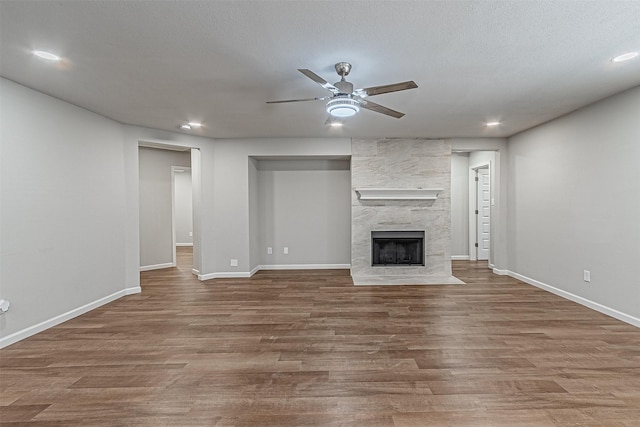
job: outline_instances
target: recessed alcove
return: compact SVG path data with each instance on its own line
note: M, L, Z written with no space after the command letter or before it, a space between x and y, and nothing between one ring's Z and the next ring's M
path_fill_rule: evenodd
M351 231L350 208L351 175L349 157L327 156L262 156L249 158L250 213L252 265L257 266L259 270L273 269L348 268L350 264L350 235Z

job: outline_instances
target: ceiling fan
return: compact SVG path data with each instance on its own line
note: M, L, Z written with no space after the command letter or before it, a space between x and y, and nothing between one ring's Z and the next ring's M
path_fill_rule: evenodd
M352 66L349 62L339 62L335 64L335 69L341 80L333 84L331 84L313 72L307 69L299 69L297 70L332 93L332 95L324 97L273 101L268 101L267 104L313 101L320 101L329 100L326 106L326 110L330 115L326 123L331 123L336 119L338 120L355 115L362 108L381 113L396 118L402 118L405 114L383 106L368 100L370 96L399 91L417 88L417 84L413 81L409 81L381 86L377 86L359 89L354 90L353 83L347 81L345 78L350 73Z

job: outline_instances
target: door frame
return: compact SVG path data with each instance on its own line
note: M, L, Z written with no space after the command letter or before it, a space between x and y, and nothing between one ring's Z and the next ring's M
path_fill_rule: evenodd
M148 139L138 139L136 150L136 157L134 173L137 177L136 206L139 206L140 200L140 189L139 184L140 180L139 149L142 147L154 148L175 151L189 151L191 156L190 166L192 174L192 204L193 226L193 263L192 274L199 276L202 268L202 255L201 223L200 219L202 178L201 151L200 147L193 146ZM137 251L138 256L137 261L137 265L141 264L139 255L141 238L140 233L140 213L138 208L135 214L136 219ZM145 267L147 266L139 266L137 271L146 271L161 268L167 268L169 263L166 265ZM172 222L173 224L174 208L174 177L172 173L171 181L172 189ZM172 244L174 248L172 263L174 267L176 265L175 242L175 237L174 230L172 230Z
M478 169L488 169L490 182L491 199L493 199L493 174L491 161L487 161L469 167L469 227L468 247L469 259L473 261L477 261L477 251L475 245L477 238L477 217L475 213L477 206L477 190L475 178ZM493 204L490 199L489 207L490 211L490 220L491 224L490 229L490 246L488 264L493 266L492 251L494 238L493 237L494 229L493 224Z

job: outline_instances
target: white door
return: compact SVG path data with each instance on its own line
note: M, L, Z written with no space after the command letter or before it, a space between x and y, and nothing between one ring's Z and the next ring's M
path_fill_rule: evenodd
M477 204L476 213L476 232L477 230L476 244L477 260L488 260L490 248L490 202L491 198L490 193L490 173L488 168L476 169Z

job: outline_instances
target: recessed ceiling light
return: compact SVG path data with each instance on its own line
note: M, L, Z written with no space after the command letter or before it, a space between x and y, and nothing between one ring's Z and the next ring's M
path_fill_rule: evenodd
M198 122L188 122L188 125L192 127L193 128L198 128L202 127L202 124Z
M617 57L612 58L611 62L623 62L634 58L638 56L639 52L629 52L624 54L616 56Z
M50 61L60 61L61 59L62 58L57 55L47 51L38 50L34 50L33 49L32 54L42 59Z
M182 124L178 127L182 130L190 130L193 128L188 124Z
M497 121L489 121L491 122L486 122L486 126L492 127L497 126L501 124L501 122Z

